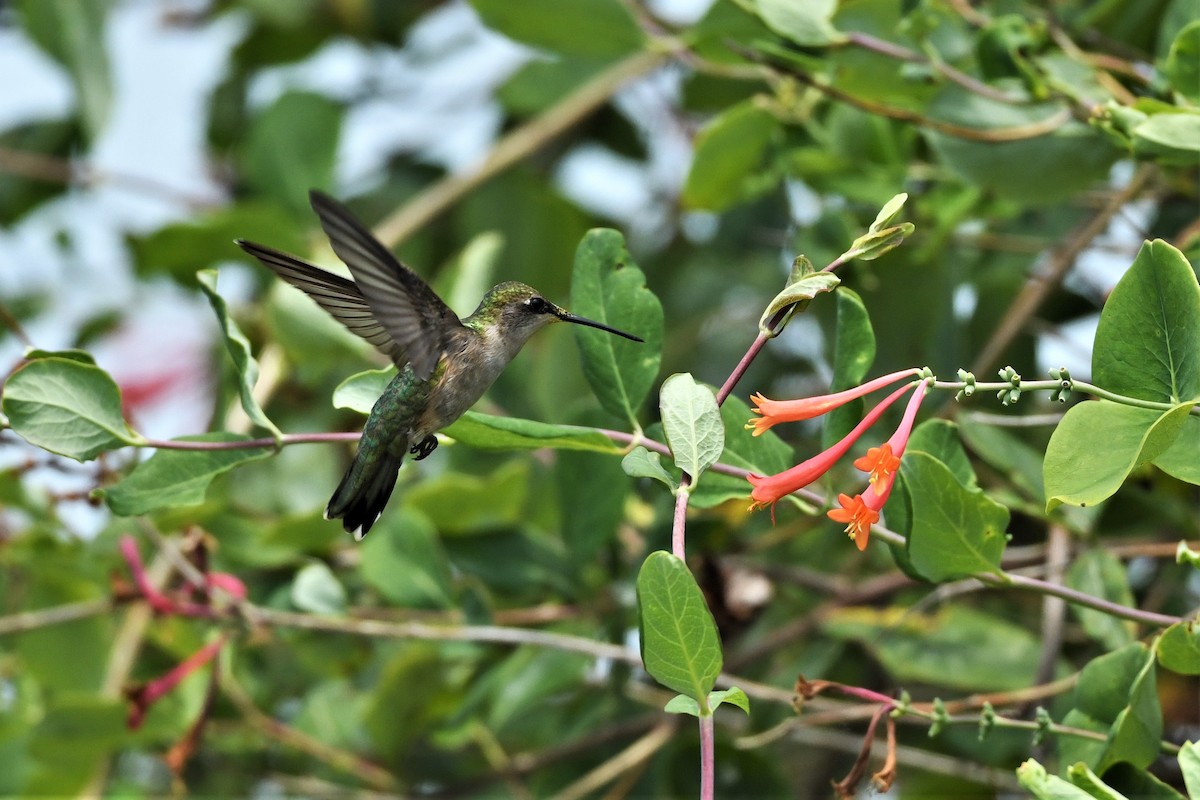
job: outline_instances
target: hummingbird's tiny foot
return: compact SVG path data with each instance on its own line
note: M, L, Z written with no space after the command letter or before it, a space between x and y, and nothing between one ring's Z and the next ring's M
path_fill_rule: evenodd
M410 452L416 456L415 460L419 461L429 456L438 447L438 441L435 435L432 434L427 436L420 442L410 448Z

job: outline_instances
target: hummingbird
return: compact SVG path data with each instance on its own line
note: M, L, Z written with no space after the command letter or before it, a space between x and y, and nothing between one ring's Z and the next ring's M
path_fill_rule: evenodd
M422 278L398 260L343 204L314 189L309 200L336 256L348 266L353 281L285 253L241 238L234 242L285 281L303 291L336 320L389 357L399 369L371 410L353 459L325 509L325 519L341 519L344 528L360 541L379 519L394 488L401 463L408 453L422 460L437 448L436 432L453 423L481 397L535 332L553 322L562 321L595 328L641 343L642 338L567 312L531 287L519 282L502 282L488 291L474 312L461 320Z

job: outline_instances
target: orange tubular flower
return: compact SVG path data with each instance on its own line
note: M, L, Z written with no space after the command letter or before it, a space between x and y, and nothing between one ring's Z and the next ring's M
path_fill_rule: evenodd
M846 524L846 531L849 537L853 540L860 551L865 550L868 542L870 529L879 519L879 510L869 507L862 494L851 497L845 494L839 494L838 501L841 507L827 512L827 516L835 522Z
M783 497L808 485L825 473L879 417L888 407L910 388L906 386L895 391L872 409L854 429L835 445L792 468L772 476L747 475L749 482L754 486L751 508L763 508L776 502Z
M852 498L842 493L838 498L841 508L831 510L826 514L833 521L846 524L846 531L861 552L867 546L871 526L878 522L880 511L888 499L893 488L898 467L912 429L917 412L926 392L927 384L923 380L913 393L900 424L891 438L878 448L871 448L867 455L853 462L856 468L870 472L870 485L865 492Z
M857 387L831 394L786 401L771 400L757 393L751 397L756 406L753 410L760 417L752 418L746 425L746 429L753 429L753 436L759 436L776 424L783 422L803 421L822 415L848 402L918 373L917 369L907 369L879 377Z

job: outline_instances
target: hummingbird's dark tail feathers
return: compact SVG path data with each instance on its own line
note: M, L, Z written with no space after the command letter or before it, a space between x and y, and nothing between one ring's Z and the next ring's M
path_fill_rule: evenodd
M403 457L385 453L373 458L365 458L358 452L328 504L324 515L326 519L341 519L345 530L353 534L356 540L360 540L366 535L382 513L394 488Z

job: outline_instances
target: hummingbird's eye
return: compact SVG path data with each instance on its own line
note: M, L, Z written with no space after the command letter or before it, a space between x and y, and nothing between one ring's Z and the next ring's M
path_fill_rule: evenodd
M534 296L525 300L525 306L531 313L538 314L550 313L552 309L551 304L543 298L538 296Z

